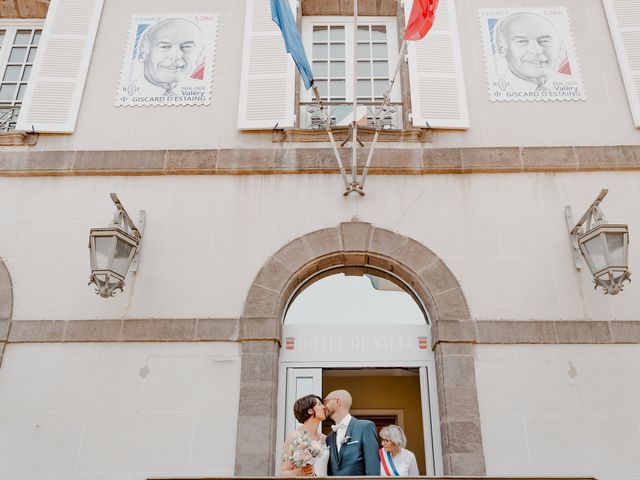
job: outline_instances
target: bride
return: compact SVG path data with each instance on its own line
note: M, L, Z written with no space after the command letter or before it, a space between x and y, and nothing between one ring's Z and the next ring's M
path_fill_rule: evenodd
M280 475L285 476L316 476L323 477L327 476L327 465L329 457L329 452L325 440L326 436L319 432L320 423L326 419L326 411L321 398L316 395L308 395L297 400L294 404L294 416L302 425L287 436L282 450L283 456L281 464ZM305 465L298 467L294 463L301 464L306 463ZM300 449L304 446L304 451Z

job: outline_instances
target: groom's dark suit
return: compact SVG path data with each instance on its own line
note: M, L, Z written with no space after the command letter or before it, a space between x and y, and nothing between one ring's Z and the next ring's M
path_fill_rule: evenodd
M371 421L352 418L347 427L343 443L338 453L336 442L337 432L331 432L327 437L326 442L329 448L330 454L328 465L328 476L360 476L365 475L380 476L380 462L378 454L379 445L375 425Z

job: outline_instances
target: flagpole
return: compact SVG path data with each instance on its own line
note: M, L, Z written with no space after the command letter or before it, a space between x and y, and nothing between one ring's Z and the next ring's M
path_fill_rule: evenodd
M324 121L326 130L328 134L332 148L338 164L341 176L345 185L346 190L346 194L348 194L350 187L349 181L336 144L330 125L331 118L329 112L325 113L323 104L317 87L313 81L312 84L312 89L317 103L323 115L325 115Z
M358 0L353 0L354 6L354 30L353 53L353 124L352 129L353 133L352 148L352 180L351 189L356 191L360 190L357 184L357 58L358 16Z
M371 145L370 150L361 178L360 185L359 184L360 189L364 189L365 182L372 159L376 144L381 130L384 112L384 107L390 104L390 96L400 69L407 47L407 40L404 39L400 50L398 58L390 84L384 96L380 114L381 118L376 118L376 129L373 141Z
M385 101L388 101L390 94L395 82L407 48L408 42L406 39L404 39L399 53L398 60L396 64L390 85L385 94Z

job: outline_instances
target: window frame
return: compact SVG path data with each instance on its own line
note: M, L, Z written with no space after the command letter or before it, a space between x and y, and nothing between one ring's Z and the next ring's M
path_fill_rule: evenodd
M5 32L4 37L0 43L0 84L1 84L8 66L8 62L15 37L19 30L43 30L44 26L44 19L0 19L0 30ZM19 110L12 116L12 119L8 119L6 127L0 127L0 132L8 131L11 132L15 129L15 124L19 115L24 99L17 104L13 100L11 105L0 103L0 118L4 112L13 109ZM33 78L30 73L29 79L25 85L29 84ZM17 80L17 90L19 89L20 79ZM32 64L35 64L35 57ZM42 31L40 39L42 41ZM34 73L32 67L31 73Z
M310 64L313 65L313 26L345 26L346 96L344 103L353 103L353 85L356 80L353 76L354 63L353 48L355 40L355 30L352 16L303 16L301 32L303 44L308 55ZM398 60L399 48L397 24L397 17L377 16L358 17L358 25L384 25L387 31L388 60L389 78L390 80ZM400 82L396 81L391 92L391 103L402 104L402 98ZM301 89L299 103L307 103L314 101L312 90ZM369 99L362 101L372 103Z

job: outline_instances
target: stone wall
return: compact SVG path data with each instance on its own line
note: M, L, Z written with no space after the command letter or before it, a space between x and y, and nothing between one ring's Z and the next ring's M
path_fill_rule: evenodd
M10 275L6 266L0 257L0 366L2 365L3 355L5 347L5 343L8 337L9 333L13 307L13 289Z
M45 18L46 16L49 4L49 0L2 0L0 3L0 20L3 18L23 18L27 19L32 18Z

